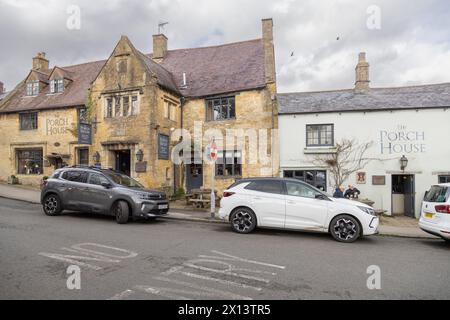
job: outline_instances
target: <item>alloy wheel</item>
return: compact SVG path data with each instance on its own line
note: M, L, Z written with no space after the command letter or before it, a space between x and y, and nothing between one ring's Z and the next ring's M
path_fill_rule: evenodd
M232 222L235 229L241 232L245 232L249 230L251 227L253 223L253 219L251 215L248 212L244 211L240 211L235 214Z
M346 241L350 240L358 236L357 231L357 226L354 221L344 218L342 218L337 220L333 228L333 231L336 236L340 239Z
M57 211L58 205L58 201L55 196L51 196L47 198L46 199L44 204L45 208L45 211L49 214L53 214Z

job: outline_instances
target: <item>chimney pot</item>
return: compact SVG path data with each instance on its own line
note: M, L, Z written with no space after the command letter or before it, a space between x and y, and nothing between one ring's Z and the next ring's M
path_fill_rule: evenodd
M3 82L0 81L0 94L4 93L5 91Z
M153 59L157 62L161 62L165 57L167 52L168 44L168 38L163 34L156 34L158 35L153 35Z
M365 91L370 89L369 86L370 81L369 78L369 64L366 60L366 53L364 52L360 52L359 55L358 59L358 63L355 69L355 75L356 73L355 82L355 90L360 91Z

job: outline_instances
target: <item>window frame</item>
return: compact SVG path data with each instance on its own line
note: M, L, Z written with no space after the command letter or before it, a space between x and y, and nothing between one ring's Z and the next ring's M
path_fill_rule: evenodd
M240 150L234 149L236 150L225 150L219 151L218 157L216 161L215 162L215 176L221 178L229 178L242 177L242 168L243 170L242 156L243 154L241 150ZM233 154L232 156L233 162L232 164L226 162L228 152L232 152ZM231 175L225 175L224 173L226 172L227 166L231 166L232 170L231 169L232 173ZM219 166L222 166L222 174L219 174ZM219 161L219 156L221 152L222 154L222 158L220 159L221 163ZM240 157L236 157L236 153L240 153ZM236 163L236 159L240 159L240 163L239 160ZM239 170L235 170L239 166ZM239 171L238 175L236 172Z
M311 169L313 170L305 169L289 169L287 170L283 170L283 177L286 178L296 179L299 181L303 182L316 188L320 190L320 189L317 185L319 180L317 179L318 173L322 173L325 175L324 180L324 185L323 183L324 190L321 191L326 192L328 188L327 189L328 178L328 174L327 170L321 169ZM307 180L306 177L306 173L309 172L313 173L313 176L314 180L312 181L314 185L310 184ZM285 176L287 172L292 172L292 177ZM296 175L297 172L302 172L302 175Z
M22 131L26 131L37 130L38 128L38 112L26 112L22 113L19 113L19 130ZM35 117L31 120L33 120L33 124L32 127L26 128L28 127L24 127L23 122L24 121L23 117L28 116L30 116L31 115Z
M39 95L40 91L40 87L39 80L30 80L26 82L26 96L30 96L30 97Z
M44 162L43 153L43 148L32 148L26 149L20 148L22 149L16 149L15 152L16 168L15 168L18 175L27 175L34 176L43 175L44 171L44 165L43 167ZM32 161L37 162L40 164L40 173L21 173L20 168L19 170L20 160L24 160L18 155L23 152L38 153L40 153L40 157L30 157Z
M439 184L444 183L450 183L450 175L445 174L443 175L438 175L438 182ZM441 181L441 179L445 179L445 181Z
M305 131L305 138L306 147L333 147L334 145L334 123L323 123L318 124L306 124ZM308 128L313 127L325 127L330 125L331 129L331 143L328 144L322 143L321 138L321 132L322 132L319 128L318 137L318 144L311 144L309 143Z
M64 91L64 78L55 78L50 81L50 93L52 94L63 93Z
M77 160L76 158L77 165L84 165L88 166L89 164L89 148L85 147L79 147L81 148L77 148L76 154L77 156ZM83 152L87 152L87 163L81 163L81 154L82 150Z
M205 122L223 121L236 120L236 97L237 96L233 95L231 96L227 96L213 97L205 99ZM227 106L227 114L226 118L216 119L215 120L214 111L214 106L215 108L214 101L216 100L220 100L220 103L221 111L224 106ZM211 119L209 110L210 109L209 102L213 103L212 104ZM234 109L233 116L229 116L231 115L231 107L235 108ZM225 104L221 101L226 100L227 100L228 104ZM233 100L233 104L229 103L230 100Z

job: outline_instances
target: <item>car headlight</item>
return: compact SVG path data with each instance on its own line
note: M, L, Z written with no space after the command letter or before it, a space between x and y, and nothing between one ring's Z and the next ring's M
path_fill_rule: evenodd
M147 193L138 193L138 198L143 200L147 200L150 199L150 195Z
M375 215L375 211L374 209L361 206L358 206L358 208L368 214L375 216L376 214Z

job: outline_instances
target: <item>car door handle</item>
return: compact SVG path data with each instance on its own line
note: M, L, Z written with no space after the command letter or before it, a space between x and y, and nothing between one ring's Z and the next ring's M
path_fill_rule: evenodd
M253 200L261 200L261 198L259 197L253 197Z
M290 204L296 204L296 202L291 200L288 200L287 203Z

